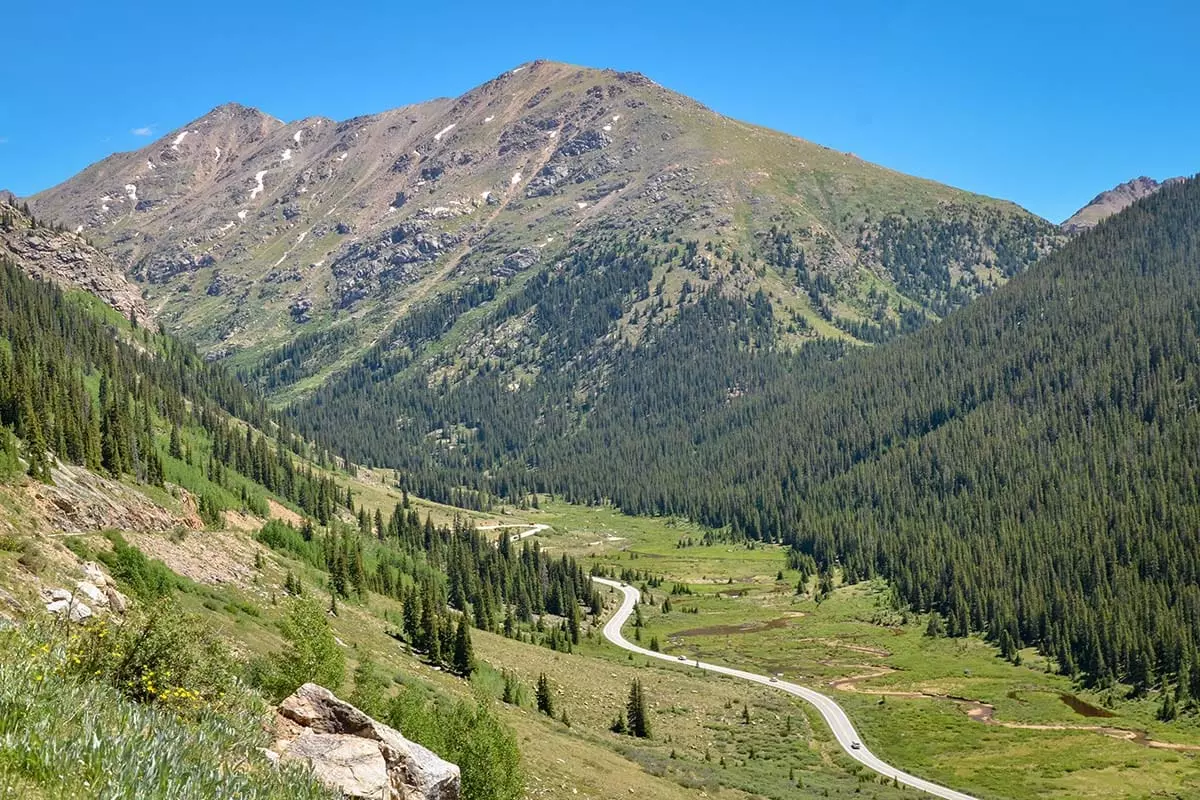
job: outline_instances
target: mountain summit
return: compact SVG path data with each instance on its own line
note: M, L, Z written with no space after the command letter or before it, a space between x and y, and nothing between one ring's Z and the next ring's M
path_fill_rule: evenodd
M820 145L725 117L640 75L536 60L507 72L455 99L440 99L339 122L317 117L287 123L237 104L224 105L139 151L116 154L30 200L38 213L81 228L108 249L144 287L150 307L169 328L184 332L215 357L239 353L246 363L265 350L352 320L357 331L322 357L335 364L368 345L425 299L480 280L497 281L500 295L599 236L615 233L664 254L651 282L678 296L717 287L725 294L751 296L762 290L792 338L847 337L873 341L915 319L940 316L1015 274L1056 243L1053 227L1016 206L904 175ZM644 314L624 300L613 312L629 339L645 328ZM672 316L673 304L663 303L662 321ZM682 271L667 263L687 255Z
M1165 186L1184 180L1183 178L1172 178L1161 182L1145 176L1141 176L1103 192L1062 223L1063 230L1071 235L1090 229L1106 218L1126 208L1135 202L1156 192Z

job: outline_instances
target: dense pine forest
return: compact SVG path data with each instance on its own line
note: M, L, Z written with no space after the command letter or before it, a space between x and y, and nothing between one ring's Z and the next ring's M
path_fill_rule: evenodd
M21 439L28 473L38 480L50 480L50 456L119 478L162 486L169 471L202 468L206 483L223 490L199 497L200 515L212 522L228 503L219 498L235 496L244 506L261 507L262 494L246 495L246 481L232 480L229 469L324 520L329 518L336 494L332 479L297 469L294 456L308 446L275 422L262 403L223 368L205 363L190 347L118 317L92 300L64 294L59 288L29 279L13 263L0 261L0 405L5 471L10 474L19 468L13 432ZM206 438L213 441L207 459L184 443ZM251 426L275 431L277 444L272 445Z
M93 298L32 279L10 262L0 259L0 480L13 481L24 471L35 480L52 481L55 461L82 466L109 477L149 486L183 485L195 494L199 515L210 526L220 526L220 514L229 507L267 516L266 499L274 497L302 511L307 519L298 529L273 519L257 535L264 544L289 553L325 572L332 612L339 602L361 602L372 592L399 600L404 610L395 634L435 662L467 675L473 669L469 628L476 627L565 651L580 641L581 605L599 614L601 604L589 580L572 559L548 557L536 544L517 546L502 536L498 545L466 524L437 527L405 500L386 518L378 511L372 517L338 479L333 459L293 433L268 410L256 390L245 388L220 365L206 363L191 347L121 317ZM475 499L458 491L436 489L432 493ZM300 593L300 581L290 579L291 592Z
M791 542L826 571L839 564L850 581L880 574L895 581L902 598L918 609L940 611L951 635L982 631L1010 654L1031 643L1056 656L1063 669L1099 686L1119 679L1141 690L1168 680L1194 695L1200 685L1194 662L1200 635L1198 452L1200 432L1200 182L1181 184L1123 213L944 323L882 348L832 361L830 351L815 349L798 359L760 358L755 381L722 399L697 377L680 386L662 383L697 369L709 345L673 340L677 372L662 375L662 359L635 359L576 438L546 445L536 474L539 486L581 501L610 498L631 512L685 515L753 537ZM662 399L690 395L692 413L664 413ZM729 331L729 323L709 311L709 331Z
M1090 685L1126 682L1138 691L1167 681L1194 695L1200 687L1195 655L1200 636L1200 553L1194 538L1200 522L1194 454L1200 441L1200 281L1200 184L1193 181L1165 191L1108 222L943 322L871 350L819 342L792 353L776 346L771 303L728 298L718 286L678 299L675 324L650 326L637 346L617 345L607 367L582 343L611 327L620 306L652 294L645 262L656 257L634 242L611 241L579 253L565 269L530 283L509 313L534 308L532 345L557 352L556 368L519 389L487 358L469 366L469 380L430 382L424 371L403 372L413 343L359 366L292 412L292 421L313 435L330 437L363 459L404 467L423 491L460 484L517 498L530 490L557 493L579 502L612 501L631 513L680 514L743 536L790 543L826 572L838 566L848 581L881 575L895 581L900 597L918 610L939 612L950 635L983 632L1012 657L1021 646L1037 645ZM897 235L890 247L897 261L929 259ZM364 404L336 405L339 395L369 398ZM580 313L575 335L558 318ZM451 317L473 303L447 299ZM348 412L366 426L345 425Z

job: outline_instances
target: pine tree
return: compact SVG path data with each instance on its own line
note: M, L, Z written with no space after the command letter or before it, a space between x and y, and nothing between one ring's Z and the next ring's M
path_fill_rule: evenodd
M468 622L465 614L459 616L455 638L453 658L453 669L459 676L469 677L474 670L475 666L471 639Z
M535 691L535 697L537 708L539 712L551 717L554 715L553 700L548 680L545 673L541 673L538 678Z
M171 457L181 460L183 459L183 453L179 426L174 423L171 427L168 452Z
M28 393L26 392L21 409L21 425L20 429L25 441L25 451L28 464L28 474L37 481L50 481L50 468L46 453L46 443L42 430L42 426L39 418L35 413Z
M1165 722L1170 722L1176 719L1178 715L1178 707L1174 692L1164 689L1162 692L1162 700L1157 715L1158 719Z
M21 470L19 458L19 452L16 438L10 428L6 426L0 426L0 482L5 482L11 480L20 474Z
M645 697L640 679L634 679L631 684L626 709L626 726L630 735L640 738L650 738L650 728Z
M521 686L515 674L506 669L502 673L503 679L502 702L512 705L520 705Z

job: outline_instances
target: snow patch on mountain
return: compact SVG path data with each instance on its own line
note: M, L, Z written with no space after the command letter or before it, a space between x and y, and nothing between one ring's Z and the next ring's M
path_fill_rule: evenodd
M267 174L268 170L262 170L257 172L255 176L256 185L252 191L250 196L250 200L254 200L265 189L263 181L264 176Z

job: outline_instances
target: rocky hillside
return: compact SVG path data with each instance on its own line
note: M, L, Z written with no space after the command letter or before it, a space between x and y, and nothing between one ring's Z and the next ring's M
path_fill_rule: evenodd
M0 192L0 257L8 257L28 274L39 279L52 281L66 288L82 289L99 297L126 317L146 318L147 310L140 289L126 278L121 268L86 239L78 227L73 233L61 228L40 223Z
M1184 180L1183 178L1172 178L1162 182L1148 177L1142 176L1103 192L1062 223L1061 227L1066 233L1074 235L1092 228L1104 219L1125 209L1135 202L1156 192L1164 186Z
M241 105L225 105L138 151L114 155L30 200L38 213L64 221L102 244L145 289L152 309L169 328L185 332L213 356L235 355L244 367L271 347L325 336L322 366L344 365L423 300L478 280L495 281L501 297L613 229L632 241L693 249L687 271L665 279L665 290L719 286L724 293L749 297L762 288L798 340L815 335L877 339L873 326L901 326L905 313L937 317L1006 279L1056 244L1054 227L1015 206L903 175L810 142L726 118L641 76L535 61L507 72L455 99L442 99L340 122L317 117L286 123ZM612 312L638 336L630 303ZM650 279L660 284L669 270L665 263ZM331 325L345 335L327 337Z

